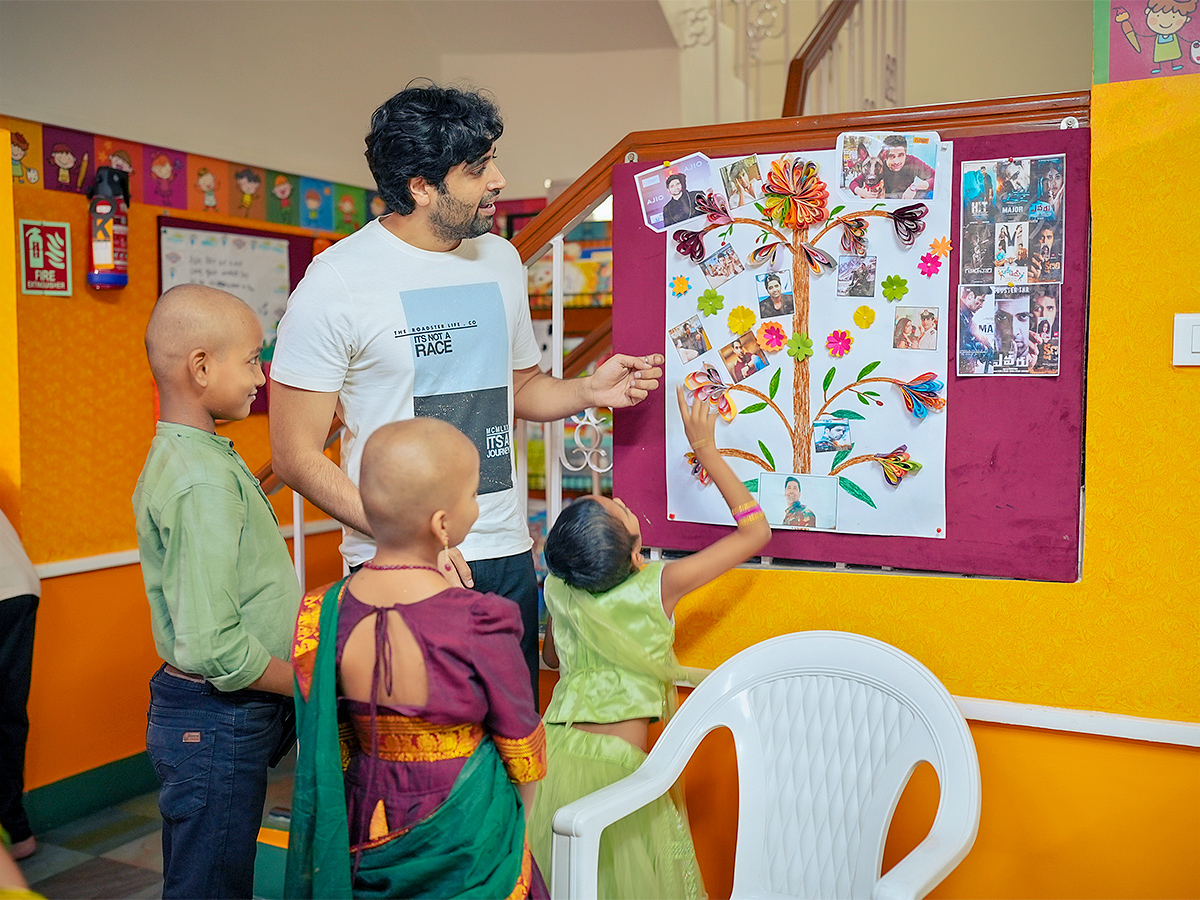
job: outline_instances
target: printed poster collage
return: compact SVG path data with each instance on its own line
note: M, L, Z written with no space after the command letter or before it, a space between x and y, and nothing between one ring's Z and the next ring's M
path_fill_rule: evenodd
M666 386L684 385L691 402L708 402L719 416L716 438L722 454L755 495L772 527L864 534L945 537L945 421L949 317L953 146L932 132L842 134L835 149L713 159L699 153L633 175L646 227L665 234ZM1062 273L1063 157L963 162L961 293L953 300L959 316L958 374L1057 374L1057 298ZM692 453L674 407L666 415L667 515L677 521L728 525L729 511ZM986 255L976 263L975 246L986 240ZM982 170L988 181L964 177Z

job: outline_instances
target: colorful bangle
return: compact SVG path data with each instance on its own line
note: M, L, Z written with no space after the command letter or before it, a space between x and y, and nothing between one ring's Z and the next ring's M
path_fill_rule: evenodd
M748 502L731 509L731 514L737 519L739 514L760 508L756 501L752 500Z
M765 519L765 514L761 509L746 514L736 521L738 525L739 525L755 521L759 519Z
M764 515L760 507L756 502L748 506L743 505L731 511L736 522L740 525L743 521L752 520L756 517Z
M712 445L712 440L708 439L702 439L692 444L691 443L692 450L695 451L701 448Z

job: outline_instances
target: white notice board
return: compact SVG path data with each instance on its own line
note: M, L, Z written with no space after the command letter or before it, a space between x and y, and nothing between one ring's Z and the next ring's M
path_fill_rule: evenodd
M195 283L227 291L245 301L258 315L264 331L264 347L262 358L265 362L271 359L276 337L276 327L285 310L290 288L289 244L286 239L160 225L160 270L163 291L180 284Z

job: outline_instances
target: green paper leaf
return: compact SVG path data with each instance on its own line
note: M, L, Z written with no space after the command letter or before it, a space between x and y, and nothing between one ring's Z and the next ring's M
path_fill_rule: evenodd
M759 446L765 459L771 467L772 472L776 470L776 467L773 458L765 444L761 441L759 441Z
M844 205L840 205L829 211L829 218L831 219L837 216L845 207Z
M746 415L758 412L766 408L767 404L763 402L759 402L738 411L742 415Z
M823 391L827 392L833 380L836 371L836 367L831 367L825 376L823 384Z
M867 504L873 508L877 508L870 496L860 487L849 479L839 475L839 486L853 497Z
M830 467L831 471L843 462L849 455L853 449L853 443L846 448L837 452Z
M752 494L756 493L759 489L759 479L756 478L751 480L745 481L743 483L747 490Z
M866 366L859 372L856 380L860 381L863 379L873 371L881 364L881 360L874 361Z
M843 409L831 412L830 415L834 418L841 418L855 420L865 420L865 417L858 413L850 410Z
M782 369L778 369L772 378L769 385L769 397L773 400L775 397L779 386Z

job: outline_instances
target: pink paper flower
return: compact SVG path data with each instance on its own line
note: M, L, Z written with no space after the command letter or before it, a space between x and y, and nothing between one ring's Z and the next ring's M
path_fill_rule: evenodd
M826 349L831 357L836 358L844 357L850 350L854 340L847 330L835 330L828 335L825 345Z
M937 274L941 267L941 258L934 253L930 252L922 256L918 268L921 274L931 278L933 275Z

